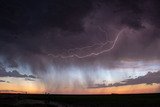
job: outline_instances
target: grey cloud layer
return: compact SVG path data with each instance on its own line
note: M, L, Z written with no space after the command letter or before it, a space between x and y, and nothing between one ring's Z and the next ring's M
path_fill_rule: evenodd
M109 84L107 85L103 83L104 84L96 84L93 86L87 88L97 88L110 87L114 87L121 86L130 85L145 84L150 84L150 85L154 83L155 83L159 84L160 82L160 71L156 71L158 72L149 72L145 75L144 76L140 76L136 78L127 79L120 82L117 82L113 84Z
M5 82L7 81L1 80L0 81L1 82Z
M31 75L21 74L17 71L15 70L7 72L4 67L0 66L0 77L14 77L27 78L25 77L30 78L37 78L35 76Z

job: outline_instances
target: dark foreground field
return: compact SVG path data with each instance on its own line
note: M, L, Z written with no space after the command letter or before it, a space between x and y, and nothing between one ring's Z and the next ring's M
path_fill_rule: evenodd
M53 95L52 93L52 95L32 94L0 94L0 107L160 107L160 94L132 94L120 95L116 94L108 95Z

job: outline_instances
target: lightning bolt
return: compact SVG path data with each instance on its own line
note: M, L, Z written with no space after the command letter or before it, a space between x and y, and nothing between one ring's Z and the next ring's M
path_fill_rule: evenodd
M99 48L104 46L105 45L109 43L112 43L114 41L109 41L108 39L108 42L106 39L105 41L104 43L98 43L91 45L80 48L69 49L68 52L71 52L77 50L81 51L85 49L90 48L97 46L99 46ZM99 26L97 27L103 32L107 34L107 32L104 30ZM105 39L107 38L107 35L106 35Z
M94 56L95 56L111 51L113 49L114 49L115 46L119 38L122 33L123 31L124 33L125 28L121 30L120 30L113 41L109 41L109 39L107 42L107 40L103 43L99 43L95 44L80 48L69 49L68 52L71 52L75 50L83 51L85 49L91 48L95 46L98 46L98 48L101 48L105 46L106 44L111 43L113 44L107 49L103 50L99 52L94 52L81 56L77 54L73 53L74 54L63 56L65 55L60 55L48 54L48 56L51 56L57 58L57 57L65 59L63 58L74 58L72 57L80 58L84 58ZM100 26L99 28L100 30L106 33L106 31L104 31Z

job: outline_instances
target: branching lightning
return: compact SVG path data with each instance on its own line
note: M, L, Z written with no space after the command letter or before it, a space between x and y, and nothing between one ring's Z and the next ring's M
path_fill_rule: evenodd
M88 54L84 55L82 55L82 56L75 53L73 53L70 55L65 55L67 56L63 55L59 55L49 54L47 55L50 56L57 58L57 57L65 59L63 58L70 58L74 57L79 58L84 58L92 56L96 56L110 51L113 49L114 49L115 45L116 45L119 38L122 33L125 29L126 28L122 29L121 32L120 30L113 41L108 40L104 40L106 41L102 43L99 43L87 46L80 48L69 49L67 52L70 53L68 52L72 52L76 50L79 51L83 51L84 49L88 49L92 48L96 46L99 46L96 48L102 48L103 47L109 43L113 44L107 49L103 50L102 50L99 52L92 52ZM100 27L97 27L102 31L105 32L106 35L106 31L104 30Z
M112 41L107 40L107 32L104 30L99 26L98 27L99 29L106 34L105 38L105 42L99 43L98 43L91 45L80 48L69 49L68 52L71 52L77 50L81 51L85 49L94 47L95 46L100 46L98 48L102 47L107 44L110 43L114 42Z

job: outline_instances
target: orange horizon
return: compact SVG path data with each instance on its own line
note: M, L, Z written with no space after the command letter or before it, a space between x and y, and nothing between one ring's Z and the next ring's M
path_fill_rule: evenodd
M50 91L46 89L44 88L46 87L31 86L29 88L23 87L23 89L20 87L14 87L15 85L13 87L13 83L11 86L5 87L3 84L3 89L1 86L0 89L0 93L10 93L25 94L23 93L32 94L43 94L47 93L52 94L135 94L152 93L159 93L160 84L159 86L159 84L145 85L147 84L130 85L114 87L110 87L94 88L77 89L72 88L58 89L59 90L54 89L50 90Z

